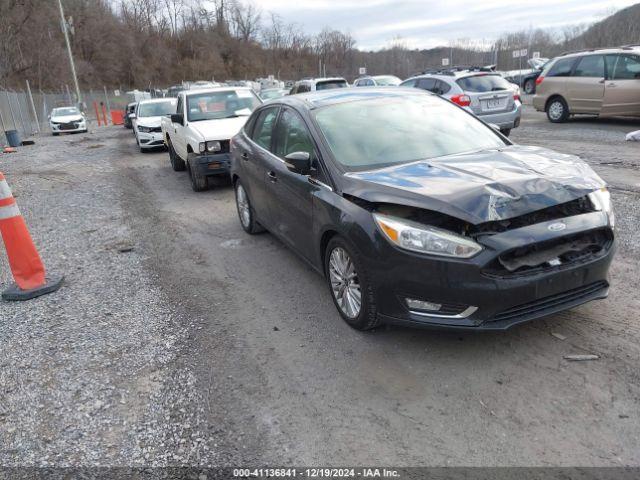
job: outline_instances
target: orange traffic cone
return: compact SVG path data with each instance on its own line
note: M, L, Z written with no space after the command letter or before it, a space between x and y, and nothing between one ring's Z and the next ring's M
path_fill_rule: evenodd
M3 174L0 171L0 232L6 248L10 268L16 283L2 293L2 299L7 300L26 300L58 290L63 282L63 276L47 277L45 269L14 198Z

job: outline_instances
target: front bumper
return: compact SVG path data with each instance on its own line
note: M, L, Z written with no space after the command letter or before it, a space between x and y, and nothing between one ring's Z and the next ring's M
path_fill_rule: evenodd
M615 249L614 241L599 254L583 260L523 273L515 272L503 275L488 274L487 268L500 255L514 248L583 231L608 229L608 217L600 211L563 219L568 228L560 234L550 232L547 227L553 222L546 222L494 235L484 244L485 248L479 255L469 260L445 259L403 251L387 243L377 258L386 260L371 260L370 268L380 317L383 322L415 326L467 330L505 330L515 325L559 312L593 300L606 298L609 286L607 274ZM440 304L461 306L459 314L444 314L410 311L405 302L406 297Z
M156 148L164 146L164 141L162 132L152 132L148 133L137 130L138 141L141 148L146 149Z
M50 127L52 132L57 133L70 133L83 132L87 130L87 124L85 120L81 122L71 122L67 124L55 124L50 122Z
M193 155L190 159L191 168L197 168L200 175L206 176L221 175L226 175L229 173L231 156L230 153L218 153L216 154L211 154Z
M486 123L496 125L501 129L510 129L519 127L522 111L522 102L516 101L512 110L507 112L482 114L477 114L477 117Z

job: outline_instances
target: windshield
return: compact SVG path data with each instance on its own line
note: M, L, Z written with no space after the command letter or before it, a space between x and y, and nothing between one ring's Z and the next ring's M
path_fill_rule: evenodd
M331 105L317 110L315 118L336 160L348 171L375 169L397 164L466 152L500 148L506 145L487 125L449 102L438 97L429 95L408 95L384 97Z
M196 121L229 118L240 116L248 116L261 103L257 96L250 90L228 90L212 92L206 92L187 96L187 109L189 121Z
M325 90L339 88L343 88L348 86L346 80L332 80L328 81L324 81L318 82L316 84L316 90Z
M176 112L176 101L167 100L162 102L145 103L141 103L138 108L138 117L150 117L163 116Z
M381 77L375 77L375 80L378 86L396 86L400 85L401 81L400 79L394 76L383 76Z
M73 107L66 107L62 108L57 108L53 110L52 115L59 116L76 115L80 115L80 111L77 108Z
M511 88L510 83L502 77L498 75L477 75L462 78L457 80L456 82L464 91L471 92L480 92L478 93L486 92L507 90Z

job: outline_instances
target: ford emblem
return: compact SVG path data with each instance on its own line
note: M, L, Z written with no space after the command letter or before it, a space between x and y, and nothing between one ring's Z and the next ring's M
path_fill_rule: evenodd
M551 224L548 226L548 230L556 232L559 231L566 229L566 224L561 222L557 222L552 224Z

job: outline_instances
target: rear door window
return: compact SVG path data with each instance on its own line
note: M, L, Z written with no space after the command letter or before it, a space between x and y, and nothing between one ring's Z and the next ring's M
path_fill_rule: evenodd
M476 75L458 79L456 82L464 91L481 93L484 92L503 91L511 88L509 82L499 75Z
M632 55L609 55L607 58L607 64L610 80L617 80L640 79L640 57Z
M273 131L275 125L275 121L278 115L279 107L266 108L259 113L251 137L253 141L262 147L268 150L271 150Z
M572 68L575 62L575 58L568 58L564 59L561 59L554 63L546 73L543 73L543 76L548 77L567 77L571 75Z
M580 77L586 77L603 78L605 75L605 65L604 56L600 55L588 55L590 56L585 56L580 59L575 69L573 76Z
M447 83L440 80L437 80L434 92L438 94L439 95L443 95L447 93L451 90L451 86Z

